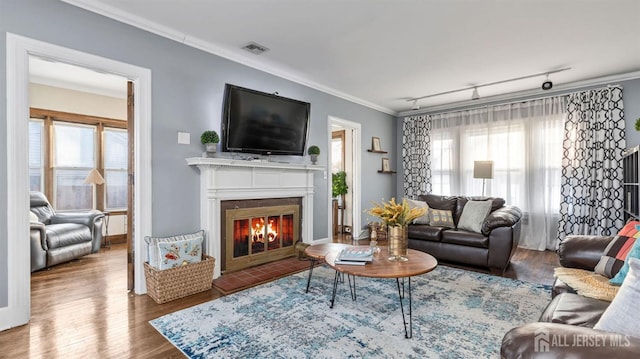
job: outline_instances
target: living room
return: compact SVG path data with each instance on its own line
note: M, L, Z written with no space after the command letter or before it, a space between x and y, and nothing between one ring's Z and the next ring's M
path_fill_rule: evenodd
M200 211L200 175L197 169L187 165L185 159L201 156L203 150L196 138L206 129L220 130L225 83L229 83L312 103L308 145L317 144L321 147L320 165L328 166L329 127L326 119L333 117L361 124L362 151L360 200L360 212L368 208L372 202L399 196L405 192L402 173L402 126L405 118L448 111L420 101L421 110L412 110L413 103L404 99L395 101L405 107L399 111L387 111L287 79L248 63L242 64L214 54L187 41L176 41L176 36L164 37L61 1L23 1L1 0L0 28L2 32L72 50L148 70L151 81L141 84L141 111L148 100L148 132L142 131L148 138L149 151L140 156L144 161L139 165L148 167L148 195L144 195L141 215L147 222L136 228L136 293L141 294L145 291L143 274L144 248L142 238L147 235L160 236L191 232L201 228ZM16 308L24 311L24 306L16 304L17 298L29 300L29 284L16 284L17 279L29 278L22 273L16 275L12 257L26 259L29 253L15 252L12 229L19 223L27 224L26 219L13 219L14 207L0 209L0 226L6 239L0 242L0 253L7 253L0 262L0 277L7 285L0 289L0 308L4 308L1 328L18 325L11 321L4 322L5 313ZM640 82L637 78L614 79L596 86L622 85L627 148L640 144L640 136L634 129L635 121L640 115ZM313 222L322 223L313 227L313 240L329 240L330 182L320 171L314 178ZM578 71L578 65L557 63L551 60L538 69L522 69L518 72L481 81L487 83L551 70L553 66L575 67L563 73L549 75L560 95L577 91L581 86L562 89L561 76ZM390 165L398 174L379 174L381 156L366 152L373 137L381 138L383 148L389 152ZM0 190L0 196L10 203L15 193L5 188L16 182L9 178L14 172L7 158L2 163L4 189ZM396 95L418 97L469 86L465 82L447 86L439 91L427 91ZM634 41L615 56L630 57L638 52ZM191 133L191 145L177 144L177 132ZM13 76L7 68L10 61L3 56L3 72L7 80ZM488 96L490 90L489 86L477 89L481 96ZM9 53L9 42L4 35L1 46ZM480 193L481 180L472 181L476 193ZM13 87L6 85L4 98L10 98ZM295 163L308 163L308 157L290 159ZM2 125L4 138L9 135L9 125ZM359 228L363 228L368 218L362 216ZM626 9L634 9L635 3L625 2ZM487 64L479 62L476 71L480 72ZM535 78L537 88L546 76ZM2 108L8 113L11 104L7 101ZM470 91L463 91L466 100L472 95ZM60 54L53 51L47 55L55 58ZM522 100L516 97L501 103ZM603 78L618 73L602 73ZM487 106L491 102L477 102ZM489 186L498 186L488 180Z

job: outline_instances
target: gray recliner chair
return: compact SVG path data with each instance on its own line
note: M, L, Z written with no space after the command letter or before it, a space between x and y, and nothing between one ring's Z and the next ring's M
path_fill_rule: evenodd
M32 191L30 195L30 206L31 216L30 231L31 253L31 272L75 259L99 251L102 243L102 229L105 215L101 212L94 210L86 212L62 213L56 213L43 193Z

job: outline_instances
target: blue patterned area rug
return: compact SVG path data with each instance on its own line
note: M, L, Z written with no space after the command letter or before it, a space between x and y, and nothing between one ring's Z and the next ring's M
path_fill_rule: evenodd
M321 266L314 270L309 294L305 292L307 272L303 272L154 319L149 323L189 358L460 358L498 358L502 336L512 327L537 320L549 298L550 287L442 266L430 273L412 278L413 322L413 338L405 339L396 283L393 279L357 278L357 300L352 302L347 282L339 284L334 309L329 308L334 272L330 267Z

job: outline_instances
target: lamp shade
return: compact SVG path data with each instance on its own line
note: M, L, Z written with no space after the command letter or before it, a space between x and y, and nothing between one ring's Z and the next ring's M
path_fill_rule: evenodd
M475 178L488 179L492 179L493 177L493 161L474 161L474 168L473 177Z
M98 169L93 168L85 179L83 184L97 184L97 185L105 183L104 179L101 174L96 170Z

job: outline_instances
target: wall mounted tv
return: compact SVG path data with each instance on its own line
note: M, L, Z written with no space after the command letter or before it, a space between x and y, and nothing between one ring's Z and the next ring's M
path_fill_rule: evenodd
M226 84L223 111L222 131L223 135L223 151L251 153L267 155L304 155L305 151L310 111L309 103L240 87L234 85Z

